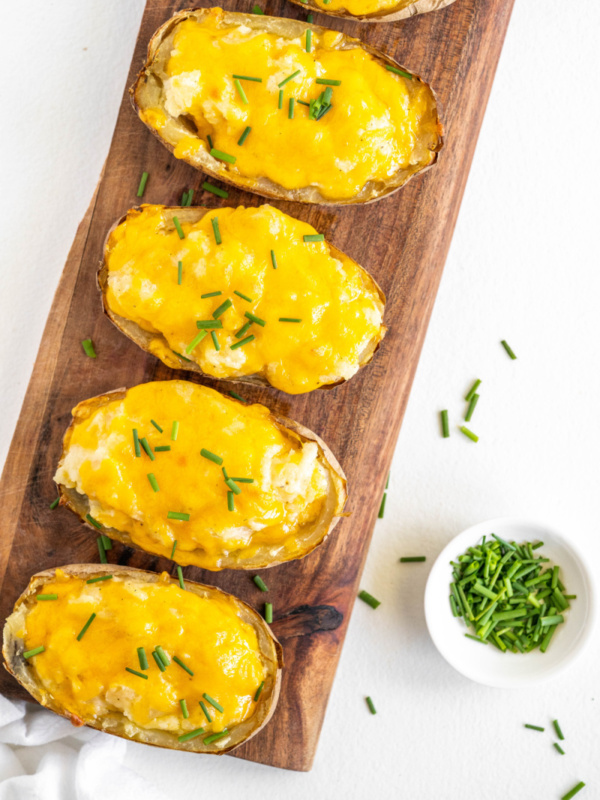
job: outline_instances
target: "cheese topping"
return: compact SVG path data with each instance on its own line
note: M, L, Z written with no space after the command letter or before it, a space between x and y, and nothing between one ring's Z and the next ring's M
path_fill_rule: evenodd
M178 140L174 152L177 157L191 160L200 148L210 151L209 134L216 149L235 157L235 164L226 167L238 183L250 186L263 177L288 190L317 187L324 198L343 201L354 198L370 182L384 182L403 169L415 170L430 163L439 141L434 96L425 83L393 73L358 45L340 49L342 35L336 31L313 32L308 53L305 33L294 40L245 26L226 26L221 9L213 9L200 21L191 17L177 24L164 69L162 101L170 118L182 118L193 133ZM342 82L330 88L330 110L319 119L310 118L309 102L318 99L328 86L316 83L317 78ZM160 131L169 118L157 107L151 107L141 114L146 123ZM235 86L233 75L261 78L261 82L242 80L243 98ZM242 146L237 144L248 125L252 129ZM290 119L290 98L295 100L294 116ZM215 168L224 166L222 161L214 160ZM284 91L279 109L279 90ZM286 84L279 84L298 71Z
M235 558L236 563L251 558L265 547L285 560L302 554L301 528L317 520L326 500L330 480L315 442L303 443L290 432L286 434L269 419L269 410L260 404L245 406L211 389L184 381L146 382L127 391L126 396L91 411L84 405L73 412L77 421L66 438L64 454L54 480L88 497L91 516L104 526L128 533L135 545L147 551L169 557L177 540L175 559L179 564L192 564L214 570L222 568L225 555ZM223 468L230 478L248 478L254 482L235 484L241 492L233 495L233 510L229 510L228 491ZM156 459L151 460L142 447L140 457L135 456L133 428L147 441ZM169 518L169 511L189 516L189 520ZM201 455L202 450L222 459L222 464ZM172 439L173 421L179 422L176 440ZM153 475L160 491L155 491L148 474ZM161 434L150 421L154 420L164 430ZM170 450L157 452L155 447L168 446Z
M328 0L314 0L315 4L326 12L345 10L351 14L357 16L373 15L385 11L397 11L406 7L416 2L416 0Z
M134 322L151 335L148 348L168 366L179 367L174 351L197 363L204 373L221 379L262 373L274 387L295 395L353 375L382 335L382 302L372 281L352 260L340 254L340 258L333 257L327 242L304 242L304 236L317 233L313 227L266 205L256 208L221 208L209 212L196 223L179 222L186 238L180 239L172 220L177 211L158 206L144 206L141 211L132 211L110 236L106 256L108 273L106 300L111 312ZM213 314L228 298L233 304L218 318L222 328L216 329L214 338L209 331L195 347L188 349L199 333L196 321L213 319ZM241 347L230 348L250 334L255 338ZM217 244L212 220L217 220L221 243ZM266 324L252 322L245 314L253 314ZM281 317L302 320L298 322L280 322ZM181 285L177 264L181 261ZM214 292L221 294L202 298Z
M55 601L38 601L25 618L25 650L44 646L45 650L31 661L41 685L64 709L87 722L96 721L110 712L120 712L130 721L143 729L168 731L180 735L203 726L208 735L224 730L251 717L256 707L253 698L266 673L254 628L240 618L234 599L226 596L201 597L170 582L167 575L158 583L142 583L115 575L112 579L91 584L57 570L55 579L48 581L38 593L59 595ZM142 673L137 652L143 646L148 662L147 681L127 671L126 667ZM161 646L171 663L162 673L151 654L157 646ZM205 692L223 707L222 714L204 700ZM97 615L79 641L77 637L93 612ZM172 660L175 655L193 672L192 676ZM186 700L189 719L183 719L180 699ZM208 721L199 704L200 699L207 705L212 722Z

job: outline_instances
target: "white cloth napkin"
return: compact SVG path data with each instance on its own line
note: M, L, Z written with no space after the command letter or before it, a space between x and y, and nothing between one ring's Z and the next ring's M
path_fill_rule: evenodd
M127 741L86 728L75 728L65 719L36 705L22 701L12 701L0 696L0 800L96 800L101 796L113 800L141 798L145 800L165 800L164 792L159 793L154 786L124 765Z

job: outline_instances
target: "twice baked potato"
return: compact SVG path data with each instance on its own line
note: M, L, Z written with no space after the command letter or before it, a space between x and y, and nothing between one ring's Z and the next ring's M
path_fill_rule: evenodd
M251 738L268 722L277 704L283 663L281 647L260 615L244 602L216 588L188 581L179 582L163 574L112 565L82 564L51 569L34 575L4 625L3 652L6 668L40 704L80 725L84 725L132 740L172 749L219 754L229 751Z
M305 0L292 0L290 1L303 8L338 17L350 18L361 21L376 22L396 22L417 15L441 9L453 3L455 0Z
M313 227L266 205L256 208L170 208L148 205L130 211L113 227L107 239L99 279L106 314L122 332L169 367L201 372L214 378L266 385L294 394L343 383L369 362L386 332L382 322L385 297L371 276L342 252L322 240Z
M61 457L55 477L62 502L95 530L123 543L171 559L182 565L194 565L212 570L264 568L305 556L322 542L338 521L346 499L345 477L335 458L319 437L294 421L273 416L262 404L247 405L201 385L177 380L142 384L83 401L73 411L73 420L65 435Z
M267 197L313 203L332 204L360 203L378 199L398 189L413 175L433 165L443 143L435 96L428 84L384 54L359 41L332 30L294 20L225 11L217 8L180 11L158 29L150 41L147 60L130 94L141 119L176 156L213 177Z

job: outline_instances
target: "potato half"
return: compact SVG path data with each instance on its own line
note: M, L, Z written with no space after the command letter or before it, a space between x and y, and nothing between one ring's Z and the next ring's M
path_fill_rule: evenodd
M434 91L419 77L376 49L338 32L295 20L223 11L217 8L180 11L158 29L150 41L147 60L130 94L141 119L174 155L213 177L269 198L326 204L368 203L392 193L417 173L433 165L443 144Z
M329 4L321 0L309 0L305 3L300 0L290 0L295 4L303 8L317 11L332 16L371 22L393 22L444 8L453 3L455 0L330 0Z
M307 241L304 237L319 237L313 227L266 205L256 208L169 208L151 205L131 210L110 229L98 278L106 314L120 331L171 368L191 370L218 379L273 386L292 395L343 383L371 360L386 331L382 321L385 297L374 279L351 259L325 241Z
M227 753L256 734L270 720L278 700L283 662L281 647L260 615L241 600L216 588L184 580L183 587L166 573L158 574L117 565L75 564L34 574L4 625L3 652L6 668L39 703L79 726L84 725L132 740L172 749L218 754Z
M122 389L81 402L73 411L73 420L64 437L63 450L55 478L64 504L95 530L128 545L169 558L183 565L193 565L212 570L264 568L305 556L321 543L339 520L346 499L345 476L329 449L315 434L292 420L277 417L261 404L247 405L206 387L186 381L158 381Z

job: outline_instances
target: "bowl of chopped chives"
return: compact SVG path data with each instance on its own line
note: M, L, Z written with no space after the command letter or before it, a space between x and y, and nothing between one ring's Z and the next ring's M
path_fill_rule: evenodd
M596 616L596 599L591 577L584 559L572 542L548 525L520 519L502 518L480 523L462 532L443 549L431 569L425 592L425 613L428 630L440 654L461 674L481 684L503 688L521 688L552 678L572 664L590 639Z

